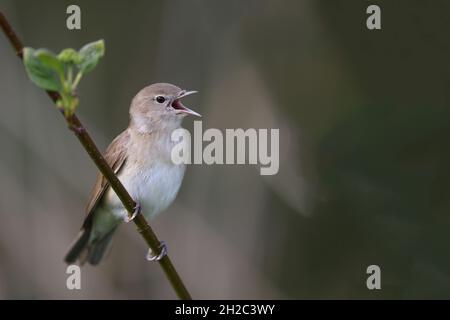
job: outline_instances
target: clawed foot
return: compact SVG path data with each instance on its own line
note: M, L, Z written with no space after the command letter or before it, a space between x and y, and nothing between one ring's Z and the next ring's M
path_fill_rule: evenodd
M127 223L128 223L134 220L138 213L140 213L141 209L141 207L139 203L136 203L136 205L134 209L133 210L131 217L127 214L124 219L124 222Z
M165 242L164 241L160 241L160 247L159 245L160 251L158 255L155 255L151 249L150 248L148 252L146 258L149 261L160 261L163 257L167 255L167 247Z

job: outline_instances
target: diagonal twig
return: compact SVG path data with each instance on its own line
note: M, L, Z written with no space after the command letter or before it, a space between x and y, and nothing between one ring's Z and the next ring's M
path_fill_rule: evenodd
M65 119L74 133L99 170L104 176L123 204L129 214L132 214L136 206L135 202L124 187L105 160L85 128L75 114ZM164 272L176 293L180 299L190 300L191 297L184 284L173 265L167 254L159 262ZM148 245L155 254L159 253L161 244L154 232L142 214L139 211L133 220L138 231L145 240ZM22 43L2 12L0 10L0 26L19 58L22 59L23 44ZM55 104L59 97L57 92L47 91L47 93Z

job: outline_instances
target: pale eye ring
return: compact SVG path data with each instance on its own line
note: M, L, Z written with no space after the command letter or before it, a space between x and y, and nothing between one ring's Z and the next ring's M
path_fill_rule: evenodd
M158 95L160 96L156 96L155 99L157 102L161 104L165 102L166 100L164 96Z

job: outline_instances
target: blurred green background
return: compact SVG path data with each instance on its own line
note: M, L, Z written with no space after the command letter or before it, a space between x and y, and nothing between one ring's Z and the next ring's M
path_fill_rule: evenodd
M201 93L189 98L189 106L203 115L203 128L280 128L280 170L277 176L260 176L258 165L190 165L178 198L168 211L151 222L159 237L166 241L174 263L195 298L377 299L382 298L450 298L450 154L449 150L450 126L450 1L336 1L314 0L282 1L269 0L239 1L50 1L0 0L0 7L27 46L46 47L56 51L102 38L106 41L106 55L81 84L78 115L102 150L127 126L129 102L139 89L154 82L169 82ZM43 92L31 84L5 37L0 35L0 283L0 298L26 299L133 298L176 298L158 265L145 262L146 245L131 225L120 228L107 260L97 267L85 266L82 270L82 290L67 291L63 255L80 226L96 169ZM66 28L66 7L72 3L81 6L82 30L72 32ZM366 27L366 8L370 3L381 6L382 30L370 32ZM366 268L373 264L380 265L382 290L368 290ZM192 119L185 119L185 127L192 130Z

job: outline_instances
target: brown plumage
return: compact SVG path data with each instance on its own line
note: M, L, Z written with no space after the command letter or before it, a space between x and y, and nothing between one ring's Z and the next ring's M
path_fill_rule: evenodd
M66 263L71 264L76 262L77 258L80 258L80 264L83 264L87 261L94 265L98 264L103 256L104 250L100 250L104 247L106 248L110 239L111 233L105 235L105 238L101 239L89 246L87 246L91 232L93 216L94 216L95 210L102 200L105 193L109 186L109 184L105 178L101 173L98 173L93 189L92 189L86 210L87 214L79 234L75 240L65 258ZM105 153L105 159L116 175L119 173L126 160L126 152L130 137L129 132L126 130L114 139L108 147Z
M185 169L183 164L174 164L171 160L171 150L174 143L171 139L172 132L180 127L183 117L188 114L200 115L182 105L180 98L195 92L188 92L170 84L161 83L149 86L141 90L134 98L130 107L130 122L129 127L113 140L106 150L105 159L134 200L140 203L144 217L149 219L165 209L175 198L182 181ZM88 262L93 265L98 264L109 246L114 232L128 214L115 193L109 186L105 178L99 173L91 193L86 211L87 215L78 236L72 244L65 258L66 263L73 264L78 260L81 264Z

